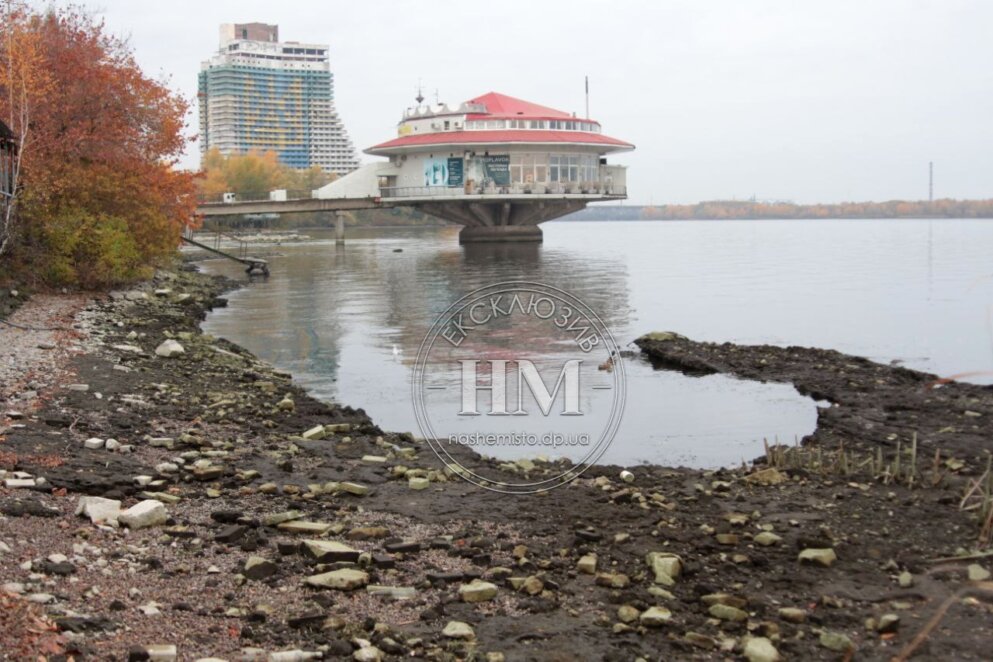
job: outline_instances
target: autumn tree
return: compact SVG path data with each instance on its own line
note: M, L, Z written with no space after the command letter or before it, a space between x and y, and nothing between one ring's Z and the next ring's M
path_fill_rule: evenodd
M325 172L317 166L302 170L294 170L282 164L275 152L250 151L244 154L223 155L218 149L209 149L203 160L203 177L200 184L201 194L208 200L219 200L224 193L235 193L242 199L266 198L272 190L285 189L300 195L307 194L333 180L335 176Z
M194 218L196 200L193 174L175 167L189 139L184 134L187 104L163 83L146 77L137 65L127 43L106 33L104 25L82 10L72 7L35 11L22 2L7 1L0 43L5 68L0 85L0 115L15 119L12 127L21 140L20 194L15 212L18 222L9 238L3 265L46 283L77 283L84 286L99 286L128 280L145 274L159 259L174 252L183 227Z

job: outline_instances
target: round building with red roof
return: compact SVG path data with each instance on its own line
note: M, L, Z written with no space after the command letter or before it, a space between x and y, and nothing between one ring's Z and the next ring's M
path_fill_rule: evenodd
M627 196L625 166L608 162L608 156L633 150L635 145L604 134L597 121L491 91L454 107L445 104L425 105L419 96L417 105L406 110L398 126L397 137L364 150L367 154L385 157L389 160L368 164L315 192L316 197L327 199L373 199L377 205L416 207L424 212L465 226L460 241L542 240L538 224L580 210L590 202L624 200Z

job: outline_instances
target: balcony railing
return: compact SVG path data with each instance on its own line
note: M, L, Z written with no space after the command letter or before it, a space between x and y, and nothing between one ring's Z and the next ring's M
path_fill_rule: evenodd
M449 187L445 186L394 187L380 187L382 199L432 197L498 196L502 195L513 196L532 195L539 196L590 195L623 197L627 194L625 184L617 184L610 182L563 182L541 183L514 183L507 185L498 185L485 182L480 186Z

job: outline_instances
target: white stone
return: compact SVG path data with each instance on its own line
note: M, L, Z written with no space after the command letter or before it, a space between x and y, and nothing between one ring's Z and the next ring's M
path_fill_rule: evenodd
M138 503L121 513L118 519L120 523L132 529L140 529L164 524L168 518L168 514L166 508L160 501L148 499Z
M743 653L748 662L777 662L781 659L779 653L770 640L764 637L756 637L748 640L745 645Z
M150 645L145 648L149 662L171 662L177 659L178 652L176 645Z
M169 358L177 356L185 353L185 350L181 344L176 341L171 339L167 339L160 344L155 350L155 354L160 357Z
M105 444L105 440L99 438L90 438L84 441L84 447L88 449L94 450L98 449L103 448Z
M369 578L368 574L359 570L348 568L342 569L309 577L304 580L309 585L321 588L329 588L341 590L352 590L359 588L368 584Z
M663 625L671 619L672 615L670 610L664 607L653 606L648 609L639 616L639 622L646 627L659 627Z
M427 478L421 477L411 477L408 481L408 487L413 490L421 490L426 489L430 487L430 482Z
M467 623L460 621L450 621L445 627L442 632L443 636L449 638L470 640L475 638L475 633L472 627Z
M27 488L36 486L36 482L33 478L27 479L8 478L3 481L5 486L9 488Z
M671 586L675 585L675 580L680 576L682 568L682 563L679 556L671 553L663 552L649 552L646 557L646 562L655 574L654 582L666 586Z
M106 440L105 444L105 448L109 451L115 451L121 448L122 444L118 441L112 438Z
M471 603L487 601L496 597L497 593L497 586L491 583L482 581L477 579L467 584L461 586L458 590L459 594L463 601Z
M79 499L75 513L89 518L93 524L105 523L115 525L116 527L121 510L121 501L100 497L84 496Z

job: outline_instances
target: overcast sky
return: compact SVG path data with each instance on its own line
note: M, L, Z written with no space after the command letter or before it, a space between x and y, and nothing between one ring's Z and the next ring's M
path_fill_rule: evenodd
M171 84L194 103L199 64L217 49L219 23L260 21L279 24L281 39L330 44L338 110L359 150L393 137L402 109L412 104L419 79L433 102L436 88L443 102L456 103L493 90L582 115L584 76L590 76L590 115L601 122L605 133L635 143L638 150L614 159L630 166L628 180L632 203L682 203L729 197L821 202L927 198L927 161L935 161L935 197L993 198L993 2L986 0L611 0L467 2L463 1L222 0L85 0L114 33L129 37L138 60L149 74L168 76ZM198 167L200 151L193 144L183 165ZM195 106L190 117L191 133L197 127Z

